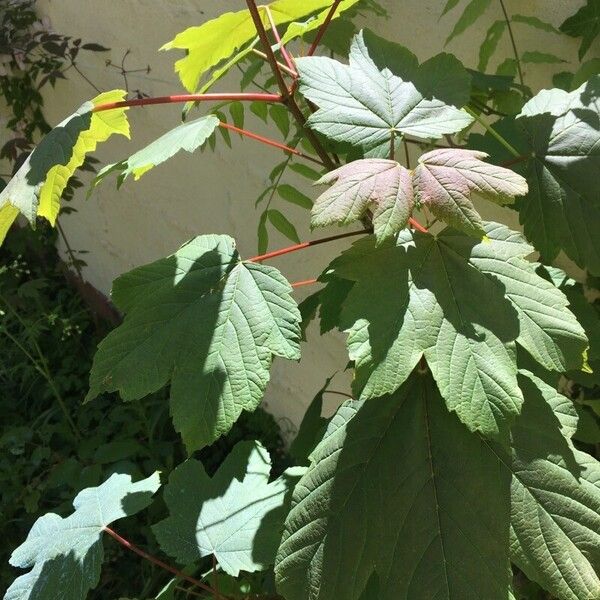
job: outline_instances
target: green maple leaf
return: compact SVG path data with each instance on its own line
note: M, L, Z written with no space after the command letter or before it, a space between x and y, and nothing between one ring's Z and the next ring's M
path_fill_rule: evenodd
M108 175L114 172L118 173L118 188L128 176L133 175L136 181L143 175L154 167L173 157L177 152L184 150L191 153L203 145L219 124L219 119L213 115L208 115L198 119L183 123L171 130L125 160L105 166L98 174L92 184L93 188L97 185Z
M115 329L100 343L91 372L88 401L104 391L119 391L125 400L137 399L159 389L170 381L171 411L176 429L180 432L189 450L200 448L227 432L243 410L254 410L262 398L268 379L273 355L291 359L299 359L300 315L289 284L274 267L241 261L232 239L227 236L207 235L194 238L173 255L136 269L118 278L114 284L112 297L118 308L127 314L122 325Z
M316 600L336 598L348 600L376 597L380 600L411 598L507 600L510 577L508 538L510 474L505 471L495 457L486 452L483 440L467 431L454 415L447 412L437 389L429 377L414 376L393 395L370 401L348 401L335 414L324 437L311 456L312 464L295 489L275 567L278 591L289 600ZM376 596L361 593L371 584L379 591Z
M423 138L439 138L445 134L459 132L473 121L467 113L434 98L430 99L412 83L401 79L386 68L381 71L371 58L362 32L353 39L348 66L327 57L306 57L297 59L296 64L300 74L300 92L320 109L308 118L308 125L332 139L362 146L366 149L374 148L389 140L394 133L399 135L408 134Z
M490 223L484 225L487 239L480 241L448 228L437 236L404 230L397 239L378 246L372 237L362 239L332 263L325 277L325 281L347 280L355 283L343 300L338 324L348 332L349 353L356 366L355 386L362 398L371 398L395 391L408 377L421 358L425 358L447 404L470 429L494 437L506 437L510 423L519 414L522 398L517 381L515 342L523 347L546 368L562 372L570 368L582 368L587 341L584 331L567 307L567 300L556 287L536 274L536 265L523 259L533 251L522 236L501 225ZM335 314L334 306L328 312Z
M415 203L427 206L435 216L466 233L480 237L484 234L483 222L470 199L473 193L499 204L508 204L514 202L514 197L527 193L527 182L523 177L508 169L482 162L488 155L482 152L452 148L430 151L420 157L418 166L413 172L393 160L379 159L362 159L347 164L325 175L316 184L333 184L331 188L316 199L311 214L311 225L316 228L333 224L346 225L361 219L369 209L373 209L373 223L375 236L379 242L393 236L406 227Z
M73 503L76 512L65 518L53 513L47 513L35 522L25 542L14 551L9 561L13 566L32 569L28 573L16 579L7 591L4 600L23 600L39 598L52 598L56 600L81 600L98 584L103 556L102 536L104 528L119 519L135 514L148 506L153 495L160 486L159 474L155 474L134 484L129 475L114 474L100 486L85 489L78 494Z
M84 104L73 114L64 120L47 134L33 151L4 189L0 193L0 244L19 213L23 214L33 226L37 216L46 218L53 226L60 210L60 199L68 182L78 167L83 164L86 154L95 150L98 143L105 141L114 133L129 137L129 125L125 114L126 108L94 113L93 109L96 105L124 100L127 92L120 90L113 90L102 94Z
M576 449L570 439L577 429L577 413L572 402L529 372L523 371L518 378L525 397L524 409L512 428L511 452L486 441L490 452L511 476L511 559L531 579L537 582L557 597L572 600L600 597L600 467L600 463L589 455Z
M532 240L545 259L552 260L562 248L579 266L587 266L593 273L600 273L600 248L595 224L600 221L600 196L597 183L600 172L600 130L597 123L600 118L600 76L596 76L575 91L568 93L558 89L543 90L525 105L516 121L524 131L533 156L526 164L526 177L530 184L530 193L517 204L527 237Z
M268 452L257 442L242 442L237 444L212 478L208 476L199 460L190 459L175 469L165 487L165 500L171 515L152 528L163 550L183 564L190 564L205 556L214 555L223 571L237 577L241 570L251 572L267 569L273 563L291 498L291 492L300 474L299 469L290 469L277 479L269 483L271 461Z
M572 37L580 37L582 38L579 50L579 58L581 61L600 32L600 2L597 0L587 0L587 3L583 6L573 15L565 20L560 27L561 31Z

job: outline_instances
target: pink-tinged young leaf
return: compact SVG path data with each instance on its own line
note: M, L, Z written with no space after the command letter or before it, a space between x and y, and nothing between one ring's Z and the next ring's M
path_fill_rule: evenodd
M483 162L489 156L483 152L452 148L434 150L419 157L419 163L414 173L414 190L418 202L427 206L435 216L452 226L469 234L481 237L485 235L482 220L471 200L472 193L502 205L514 202L514 197L527 194L528 188L526 179L509 169Z
M343 166L327 174L315 183L333 185L316 200L312 210L311 224L313 228L335 224L346 225L359 220L370 207L374 210L373 218L374 232L379 242L392 236L406 226L414 205L411 172L395 161L383 159L361 159Z

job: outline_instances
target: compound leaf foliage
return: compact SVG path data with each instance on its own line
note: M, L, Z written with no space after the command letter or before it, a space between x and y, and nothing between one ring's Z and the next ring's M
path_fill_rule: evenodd
M543 90L525 105L517 120L523 131L531 156L526 165L526 176L529 183L529 193L517 205L525 232L546 260L553 260L561 249L581 267L586 267L595 274L600 274L600 245L598 241L597 224L600 220L600 195L598 191L598 179L600 175L600 74L570 93L559 89Z
M121 101L127 94L122 89L104 93L85 103L72 115L64 120L45 136L0 194L0 242L3 240L9 228L19 213L23 214L33 226L37 216L46 218L53 226L60 210L60 199L70 179L78 167L83 164L86 154L95 150L98 143L105 141L115 133L129 137L129 127L124 108L98 112L93 112L94 107L106 103Z
M198 119L183 123L165 134L141 150L135 153L127 159L118 163L108 165L102 169L94 180L93 186L97 185L108 175L114 172L118 174L119 187L128 176L133 175L136 181L149 170L171 158L182 149L191 153L203 145L219 124L219 119L213 115L208 115Z
M495 457L486 452L484 440L471 433L446 409L433 381L428 377L414 375L396 394L369 401L348 401L337 411L324 438L312 454L312 464L297 486L276 562L277 590L288 600L324 599L357 600L367 597L389 600L400 598L479 599L507 599L510 576L508 541L510 477ZM362 595L369 584L378 593Z
M171 408L174 424L190 451L207 445L228 431L243 410L254 410L262 398L268 379L273 355L291 359L299 359L300 315L289 284L274 267L241 261L232 239L227 236L207 235L194 238L173 255L127 273L115 281L112 297L118 308L127 314L122 325L111 332L100 344L91 370L89 400L104 391L119 391L125 400L137 399L157 390L170 381Z
M573 403L531 373L524 371L519 376L519 383L525 397L524 409L512 428L512 449L509 453L495 444L485 442L490 451L511 474L511 558L528 577L537 582L558 598L569 600L600 597L600 463L589 455L576 449L570 440L577 427L577 415Z
M448 227L437 236L404 230L396 239L377 246L373 237L362 239L332 263L324 280L332 281L347 280L354 284L343 300L338 325L348 331L348 352L356 367L355 387L364 399L394 392L408 377L423 355L447 404L470 429L488 436L506 439L510 423L520 412L522 394L517 383L515 348L517 342L546 368L562 372L570 368L582 368L587 341L584 331L567 307L567 299L553 284L536 274L536 265L523 259L533 251L520 235L501 225L490 223L484 225L486 238L480 242Z
M335 141L342 141L369 149L379 146L395 134L407 134L422 138L439 138L445 134L459 132L473 121L467 113L434 98L429 99L413 84L395 75L387 68L380 70L370 56L362 32L353 39L348 66L327 57L305 57L296 60L300 76L300 92L320 109L308 118L308 125Z
M251 15L247 9L235 12L228 12L199 26L191 27L178 34L174 39L163 46L160 50L180 49L186 51L186 56L175 63L175 69L187 91L193 92L197 89L203 75L231 56L239 49L250 43L257 35ZM295 0L276 0L268 5L275 24L281 25L329 8L332 0L304 0L300 3ZM269 29L270 23L264 5L258 8L264 26ZM344 8L349 8L354 2L346 0ZM306 31L299 29L296 34L301 35ZM338 9L337 16L342 11ZM315 18L320 19L321 14Z
M242 442L237 444L212 478L207 475L201 462L190 458L174 470L165 489L165 500L171 515L152 528L163 550L183 564L190 564L205 556L214 555L222 569L231 576L238 576L240 571L252 572L265 569L273 564L291 498L291 492L298 478L291 469L270 483L271 460L268 453L259 442Z
M159 474L155 474L134 484L128 474L114 474L100 486L85 489L78 494L73 503L76 512L65 518L53 513L47 513L35 522L25 542L14 551L10 559L13 566L32 570L16 579L7 591L4 600L24 600L42 598L53 598L57 600L81 600L98 584L103 556L102 535L104 528L119 519L135 514L148 506L153 495L160 486Z

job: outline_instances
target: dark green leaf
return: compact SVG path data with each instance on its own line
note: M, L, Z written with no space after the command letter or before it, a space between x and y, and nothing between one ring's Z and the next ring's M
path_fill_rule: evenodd
M489 436L506 437L510 422L519 414L522 397L516 382L515 341L547 368L563 372L571 365L580 369L587 340L581 327L567 308L567 300L559 290L535 273L535 265L523 259L533 251L520 235L503 226L491 223L484 226L488 240L478 241L448 228L437 236L402 231L395 242L376 246L373 237L361 240L332 263L325 280L340 278L355 282L343 304L339 328L349 331L348 344L350 358L356 362L355 389L366 399L393 392L405 381L424 355L447 404L469 428Z
M483 441L466 430L445 408L434 383L428 378L414 376L395 395L364 402L347 401L332 419L325 437L310 457L313 463L296 488L276 563L278 590L289 600L371 599L361 595L368 584L378 590L377 600L478 598L489 600L507 600L510 577L508 541L510 475L504 471L496 458L486 453Z
M465 31L477 21L484 13L491 4L491 0L471 0L455 25L451 33L448 37L445 43L447 45L451 40Z
M586 5L581 7L576 13L564 21L560 27L561 31L572 37L580 37L582 38L579 50L579 60L583 58L600 32L600 2L597 0L587 0Z
M487 68L488 62L495 52L499 42L503 35L506 28L506 21L502 20L495 21L487 32L486 37L479 50L479 62L477 67L479 71L485 71Z
M295 227L281 212L275 209L269 209L267 212L268 219L275 228L287 238L296 243L301 243Z
M280 184L277 189L279 195L286 201L306 209L312 209L313 203L311 199L289 184Z

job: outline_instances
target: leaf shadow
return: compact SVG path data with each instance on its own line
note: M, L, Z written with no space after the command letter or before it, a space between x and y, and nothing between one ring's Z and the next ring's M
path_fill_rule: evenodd
M92 112L88 111L72 117L65 123L54 128L46 135L31 155L29 161L29 169L26 175L27 183L33 187L43 183L50 169L57 165L64 165L68 164L73 154L74 147L82 132L91 127Z

